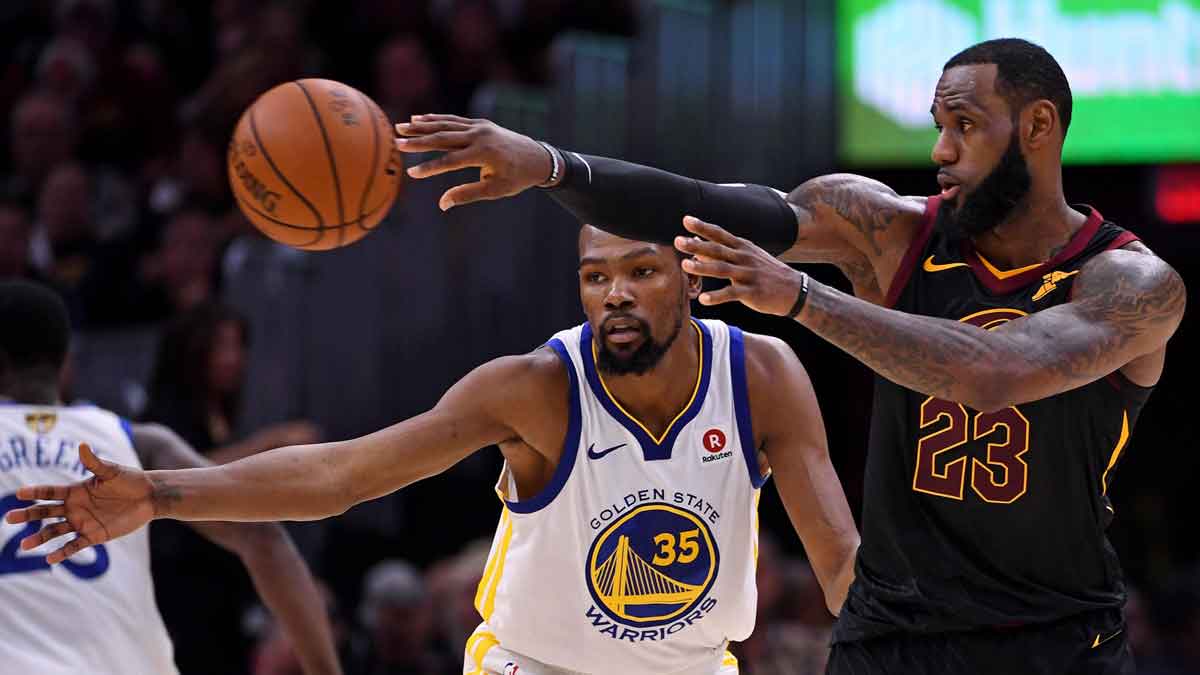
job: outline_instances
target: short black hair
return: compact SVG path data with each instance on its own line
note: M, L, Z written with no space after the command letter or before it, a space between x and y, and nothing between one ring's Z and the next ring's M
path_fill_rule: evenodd
M1051 101L1057 108L1062 125L1064 139L1071 120L1072 96L1068 81L1058 62L1041 46L1019 38L1002 38L981 42L965 49L954 56L944 65L943 71L958 66L992 64L997 66L996 88L998 93L1007 100L1015 116L1025 105L1036 100L1045 99Z
M60 296L45 285L23 280L0 281L0 362L5 370L18 371L47 366L57 369L61 368L67 355L70 337L70 321L66 305Z

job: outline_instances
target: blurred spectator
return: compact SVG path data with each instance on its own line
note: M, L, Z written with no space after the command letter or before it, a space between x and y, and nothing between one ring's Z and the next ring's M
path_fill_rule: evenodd
M375 71L375 100L392 121L408 120L412 114L420 114L439 109L436 74L428 52L419 38L412 34L393 37L380 48L376 58Z
M148 406L142 417L171 427L203 454L218 462L229 461L278 445L315 442L320 436L311 424L300 422L267 428L239 442L233 442L233 432L243 382L248 335L244 318L225 306L206 303L184 313L169 325L161 339L151 380ZM153 571L160 610L175 642L177 662L183 675L243 672L249 658L251 643L239 628L241 614L256 601L251 584L237 558L206 543L190 529L178 523L156 523L151 538Z
M71 159L78 140L78 126L74 111L62 101L47 94L33 93L22 98L15 106L10 123L11 174L6 181L5 194L31 206L52 168Z
M249 340L246 320L232 309L216 304L203 304L183 314L167 328L161 341L149 389L149 402L143 416L146 420L162 423L174 429L200 451L219 462L231 461L267 449L284 445L311 443L319 440L319 432L310 422L297 421L267 427L236 443L234 438L246 364L246 352Z
M53 168L43 183L37 201L37 219L31 235L31 263L40 274L63 293L70 305L77 295L81 283L93 264L99 241L92 215L92 180L82 166L76 162L66 162Z
M294 650L287 637L264 606L258 605L249 612L247 618L248 630L260 637L254 649L250 670L251 675L305 675ZM316 579L328 614L335 644L344 669L347 668L351 630L330 589L321 579ZM353 670L345 670L346 675L357 675Z
M486 81L516 79L516 74L502 47L502 35L501 16L495 4L489 0L452 0L442 17L447 46L444 78L447 101L453 110L465 111L477 86Z
M284 82L316 75L319 71L320 55L307 41L303 31L305 17L303 11L286 3L274 2L251 13L245 3L230 1L215 5L213 13L226 12L218 15L218 41L227 40L237 45L218 44L218 53L223 57L213 73L197 92L183 103L180 113L183 122L191 124L203 124L205 128L224 137L231 132L238 118L254 99L269 89Z
M805 561L783 557L776 539L763 530L759 539L757 575L756 579L759 595L755 630L750 638L736 645L733 650L739 658L741 672L751 675L819 675L825 671L833 620L826 607L823 593L811 569Z
M29 278L37 275L29 263L31 225L28 212L17 203L0 201L0 278L24 277Z
M225 168L223 146L198 128L192 127L183 133L178 149L169 165L161 176L156 177L149 190L148 204L151 211L160 214L172 213L185 204L196 206L212 211L230 207L232 200Z
M437 620L441 643L449 650L465 648L466 641L481 621L479 613L475 608L475 597L491 548L491 540L482 538L468 543L460 552L431 566L427 574L429 588L438 612Z
M166 224L159 247L143 261L142 277L145 282L160 289L169 306L178 312L186 311L210 299L213 288L216 260L216 243L213 239L214 221L208 214L198 209L186 209L175 214Z
M41 88L47 93L71 104L78 105L92 86L96 77L96 65L90 53L84 45L76 39L68 37L59 37L47 45L39 57L36 67L36 80Z
M438 675L457 671L456 664L435 649L435 617L432 599L418 570L409 563L399 560L385 560L372 567L365 576L359 613L361 622L367 631L367 643L354 657L350 671L364 675Z

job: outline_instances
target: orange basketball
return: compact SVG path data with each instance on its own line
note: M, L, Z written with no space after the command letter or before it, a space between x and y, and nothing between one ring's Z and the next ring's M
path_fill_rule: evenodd
M305 250L326 250L351 244L372 231L389 211L398 193L401 167L393 161L393 139L390 123L378 105L356 89L329 79L303 79L279 85L259 97L241 116L229 146L227 161L229 178L240 209L259 230L276 241Z

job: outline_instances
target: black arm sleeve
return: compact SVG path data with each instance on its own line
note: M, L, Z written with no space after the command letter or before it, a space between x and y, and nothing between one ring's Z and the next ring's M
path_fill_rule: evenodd
M689 215L720 226L733 234L751 241L776 256L792 247L796 240L797 224L795 214L780 194L770 188L758 185L722 185L696 180L649 167L613 159L564 151L565 173L563 181L547 193L582 222L623 237L672 245L674 236L690 234L682 227L682 216Z

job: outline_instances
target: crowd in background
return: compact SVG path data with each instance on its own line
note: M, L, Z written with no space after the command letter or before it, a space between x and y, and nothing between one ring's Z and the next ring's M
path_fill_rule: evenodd
M231 461L274 446L320 441L323 430L307 419L283 420L252 430L238 423L252 335L248 317L223 302L223 288L250 243L260 238L233 206L225 174L224 149L237 118L255 97L280 82L314 75L343 81L370 94L393 120L429 111L470 113L479 85L496 80L546 86L551 76L547 50L554 36L570 29L629 35L637 28L634 1L512 0L365 0L354 2L222 0L206 3L159 0L7 0L0 4L0 125L0 277L26 277L48 283L66 298L76 330L85 333L145 325L154 331L157 356L141 393L128 397L130 414L169 425L215 462ZM466 638L479 621L472 603L489 546L486 540L463 542L459 554L431 560L409 552L402 543L335 535L313 567L328 583L327 601L348 674L355 675L457 673ZM156 523L152 538L157 593L184 675L249 672L255 675L289 675L300 672L288 645L255 602L251 586L237 562L182 527ZM810 568L764 533L758 566L759 622L753 637L736 647L745 674L822 673L831 622ZM1132 594L1129 635L1150 673L1187 672L1185 664L1200 660L1200 573L1183 573L1151 598Z

